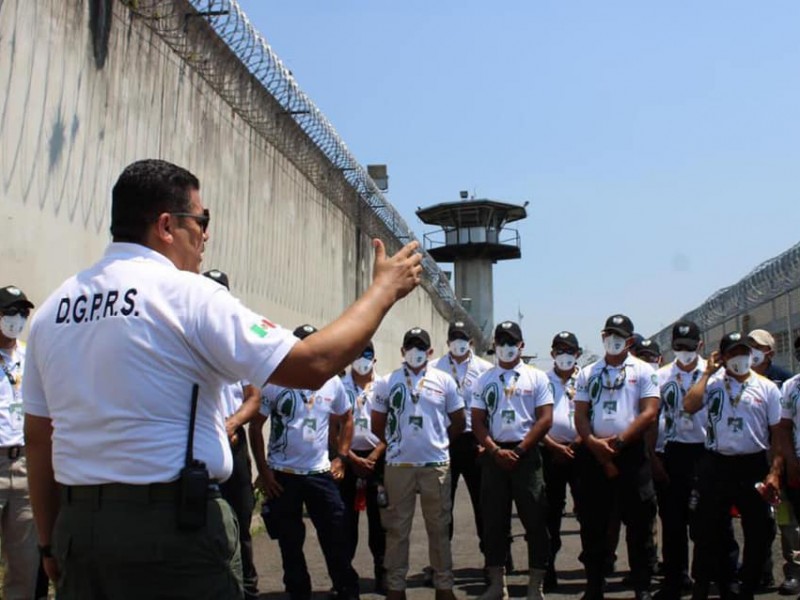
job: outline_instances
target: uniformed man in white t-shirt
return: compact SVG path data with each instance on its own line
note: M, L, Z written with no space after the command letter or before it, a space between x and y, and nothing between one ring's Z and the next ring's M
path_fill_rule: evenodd
M25 363L26 345L19 340L34 305L18 287L10 285L0 288L0 360L3 372L0 381L0 533L5 564L2 597L10 599L27 599L40 597L37 591L37 576L40 562L36 542L36 534L30 502L26 475L27 471L23 433L23 412L22 385Z
M231 446L233 464L231 476L219 486L222 497L229 503L237 518L239 532L245 600L257 600L259 596L258 587L258 575L253 559L252 541L250 528L255 502L251 464L248 448L248 439L245 427L259 411L261 403L260 389L245 382L237 382L225 386L222 391L222 398L226 432ZM217 269L212 269L202 274L230 290L228 275Z
M57 584L59 600L105 598L241 598L243 594L239 547L233 513L219 495L217 483L229 478L232 462L220 397L223 386L243 379L255 384L319 387L357 357L393 304L418 284L421 270L416 241L389 259L377 240L373 284L341 317L304 342L243 305L221 286L199 275L210 217L200 198L198 178L186 170L165 161L151 159L134 162L123 171L112 191L111 222L112 242L98 263L68 279L41 306L31 327L23 392L30 493L45 570ZM191 455L187 450L190 428L194 431ZM190 420L196 397L196 421Z
M291 600L308 600L312 593L312 584L303 551L305 528L303 521L304 505L315 528L337 599L350 600L359 596L358 576L351 566L344 506L337 483L342 481L353 433L352 410L340 377L333 377L317 389L291 389L269 383L262 391L261 418L254 419L251 433L259 478L259 484L266 497L261 512L270 536L279 542L283 567L285 588ZM312 325L302 325L293 332L300 339L305 339L318 331ZM267 417L270 421L269 447L265 457L261 431ZM329 460L329 431L334 431L335 456Z
M406 580L408 569L410 534L418 493L428 536L429 557L437 600L452 600L454 583L449 530L451 516L449 451L450 435L454 438L461 434L465 426L463 401L451 376L427 364L433 352L428 331L415 327L405 333L401 350L404 360L402 366L376 384L375 401L372 416L372 431L387 444L385 478L388 507L382 510L382 521L386 530L386 552L384 562L387 574L387 600L401 600L405 598Z
M696 552L694 596L703 597L707 594L709 580L717 581L722 597L752 598L760 579L765 559L775 535L775 526L768 501L778 498L783 461L780 448L776 448L771 463L768 458L771 440L780 445L781 398L777 385L751 370L751 348L746 338L737 331L722 336L718 352L712 353L701 376L684 397L683 410L692 415L703 409L707 410L706 428L706 447L709 451L698 466L698 486ZM739 571L741 586L736 596L736 574L729 558L727 528L730 509L734 505L739 509L744 533L743 563ZM761 494L754 486L764 484Z
M385 552L385 534L380 517L380 505L385 497L383 482L386 444L373 433L371 427L372 413L375 401L375 387L380 378L375 372L376 359L374 345L370 342L359 357L352 364L349 371L342 379L353 413L354 431L344 478L340 485L348 527L351 561L355 555L359 534L359 517L361 510L366 510L368 522L368 544L373 558L375 591L379 593L385 593L385 570L383 565ZM363 501L363 506L355 506Z
M481 553L485 553L482 534L480 499L480 479L481 471L478 461L479 452L481 448L472 432L470 407L473 387L482 373L492 368L492 364L473 353L473 341L464 321L458 320L450 323L447 337L448 353L431 363L434 367L452 376L465 405L465 414L466 422L465 431L451 442L450 448L451 488L451 500L454 504L459 478L463 477L469 493ZM451 519L450 532L451 541L453 536L453 523Z
M664 501L660 506L662 522L662 539L664 563L664 582L659 597L667 600L679 598L682 592L691 589L692 582L689 576L689 532L695 538L695 526L691 509L692 491L696 489L698 464L705 454L706 423L707 417L704 408L691 415L683 409L683 399L691 387L698 381L705 369L706 362L700 355L702 347L700 328L693 321L678 321L673 325L671 346L676 359L658 370L661 403L659 421L664 423L663 467L667 480Z
M583 368L578 376L575 411L576 428L583 441L578 458L581 477L579 504L583 561L587 577L586 600L603 598L604 569L610 554L608 540L609 520L616 510L625 525L632 584L637 600L650 599L650 559L652 552L651 526L656 512L655 494L650 464L644 440L645 432L657 421L659 393L656 373L652 367L629 353L634 330L631 320L626 315L616 314L608 318L602 331L605 357Z
M577 365L577 360L582 353L577 337L570 331L561 331L554 336L551 346L551 356L555 362L547 374L554 400L553 411L553 424L543 441L542 450L544 480L547 497L547 523L550 540L550 560L544 587L544 591L554 591L557 585L556 556L562 545L560 532L563 513L566 505L566 494L568 485L575 505L579 480L575 459L575 451L580 441L574 422L574 401L577 379L580 370Z
M539 444L550 429L553 418L553 396L548 378L545 373L522 362L521 355L524 344L522 333L518 323L504 321L495 327L494 344L498 365L482 375L475 386L472 410L473 431L485 451L481 458L482 466L481 501L489 585L481 598L487 600L507 598L504 567L507 549L507 535L511 518L510 505L513 500L526 533L529 573L528 600L542 600L544 580L550 558L549 539L547 528L546 501Z

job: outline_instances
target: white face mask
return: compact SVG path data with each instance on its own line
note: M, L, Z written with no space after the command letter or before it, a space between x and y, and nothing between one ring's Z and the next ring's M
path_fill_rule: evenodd
M751 353L752 361L752 366L754 367L758 366L763 363L766 357L765 353L758 349L753 349Z
M675 355L677 362L685 366L692 364L697 358L697 351L675 351Z
M19 314L11 316L5 315L0 318L0 331L8 338L15 339L19 337L24 329L27 321L27 318Z
M411 367L415 369L422 367L427 361L427 352L416 348L413 348L405 351L404 356L405 362Z
M450 342L449 345L449 350L451 354L455 357L460 358L467 354L470 349L469 341L457 339Z
M607 355L616 356L622 353L625 350L627 339L620 336L614 335L609 335L603 339L604 349Z
M374 364L374 360L361 357L352 363L352 369L358 374L362 376L366 376L372 369Z
M749 355L736 356L731 358L726 361L726 368L735 375L745 375L750 370L752 363L752 356L748 354Z
M556 355L554 360L557 368L562 371L571 371L574 367L576 363L576 357L570 354L563 353Z
M520 348L515 345L503 345L499 346L496 346L496 352L499 360L507 363L515 361L519 356L520 352Z

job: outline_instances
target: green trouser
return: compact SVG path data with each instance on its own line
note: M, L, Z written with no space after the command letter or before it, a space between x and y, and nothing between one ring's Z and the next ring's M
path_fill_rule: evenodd
M237 523L229 505L215 492L207 503L207 524L196 531L179 531L176 525L176 484L157 484L146 486L109 484L99 486L81 486L62 488L61 503L54 530L53 551L60 570L60 578L56 587L58 600L105 600L180 599L241 600L244 596Z
M482 467L481 490L481 506L486 563L487 567L499 567L505 565L508 549L508 534L510 527L511 511L511 499L515 503L518 515L525 530L528 549L528 558L529 568L546 569L550 559L548 531L546 525L546 499L543 479L541 455L538 447L534 447L519 461L515 469L511 471L501 469L489 452L483 452L479 459Z

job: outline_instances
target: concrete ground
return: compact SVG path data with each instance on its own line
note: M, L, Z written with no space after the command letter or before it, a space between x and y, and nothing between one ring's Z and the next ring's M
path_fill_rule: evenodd
M466 488L461 484L456 501L453 555L457 597L462 598L479 596L484 588L481 568L484 563L480 554ZM548 600L570 599L579 598L583 592L585 581L582 567L578 560L580 545L578 525L574 517L569 515L563 520L562 531L563 547L556 561L560 584L556 593L547 594ZM288 597L283 592L281 560L277 543L264 534L262 525L260 532L253 539L262 600ZM423 584L422 570L428 563L427 541L421 511L418 505L412 533L410 556L410 567L407 597L411 600L433 599L434 591ZM306 519L307 534L305 552L311 575L315 598L325 599L331 586L313 525ZM527 590L527 552L522 527L518 519L514 517L512 525L513 540L512 551L517 571L508 578L510 597L524 598ZM361 520L359 545L354 566L361 576L362 596L369 600L378 600L384 597L372 593L373 585L372 560L367 545L366 513ZM633 598L633 593L619 583L628 568L623 529L621 542L618 549L617 572L608 581L607 599ZM773 546L776 578L779 584L782 580L779 544L777 539ZM761 599L784 598L773 591L756 596ZM253 526L260 525L260 517L255 517ZM737 536L741 542L741 531L737 522Z

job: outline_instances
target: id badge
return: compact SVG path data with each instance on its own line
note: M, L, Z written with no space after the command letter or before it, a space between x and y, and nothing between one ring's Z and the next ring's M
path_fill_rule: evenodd
M727 420L727 424L730 431L733 436L740 437L744 435L744 425L742 417L729 417Z
M305 418L303 421L302 431L303 429L303 440L309 442L313 442L316 438L317 426L315 418Z
M689 432L693 431L694 427L694 422L691 414L684 411L681 411L678 423L678 430L684 432Z
M602 402L602 414L603 420L609 420L607 421L615 420L617 412L617 401L610 400Z
M516 414L515 410L511 409L501 410L501 422L503 430L509 430L514 429L516 421Z
M408 420L409 426L412 433L417 434L421 432L423 428L424 421L422 415L411 415Z
M368 429L368 419L366 418L356 418L355 420L355 424L356 428L360 431L363 431Z

